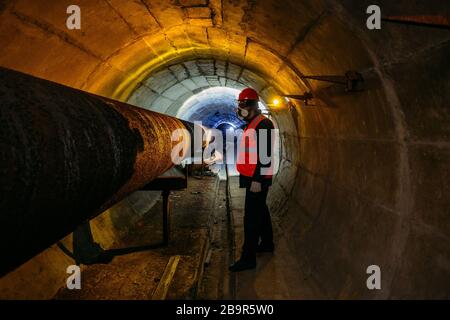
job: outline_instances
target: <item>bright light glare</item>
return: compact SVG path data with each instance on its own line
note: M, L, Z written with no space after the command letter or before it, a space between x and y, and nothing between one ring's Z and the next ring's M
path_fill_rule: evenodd
M273 101L273 105L276 106L278 106L280 104L280 100L278 99L274 99Z

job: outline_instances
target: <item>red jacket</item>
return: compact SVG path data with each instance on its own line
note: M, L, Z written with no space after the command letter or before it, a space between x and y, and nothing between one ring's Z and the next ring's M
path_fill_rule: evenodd
M251 181L257 181L269 186L271 183L273 172L273 158L272 154L273 144L271 131L274 127L270 119L260 114L254 117L247 126L244 131L238 148L237 165L237 169L241 176L241 187L248 187ZM267 151L261 151L265 154L260 154L260 146L263 144L258 140L263 138L268 139L264 142L266 143ZM268 163L261 163L260 155L270 158ZM261 130L267 130L265 135L261 135Z

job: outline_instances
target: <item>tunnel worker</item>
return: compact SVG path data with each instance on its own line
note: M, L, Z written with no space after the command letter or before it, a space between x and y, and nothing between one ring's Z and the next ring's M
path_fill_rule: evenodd
M241 258L230 267L230 271L235 272L256 268L256 252L274 252L274 247L271 218L266 201L269 188L272 183L272 151L273 147L272 142L272 130L274 126L271 120L261 114L259 107L259 97L257 92L250 88L246 88L239 94L237 111L238 117L245 121L246 125L238 148L237 165L237 169L240 174L239 180L241 188L246 188L245 203L244 228L244 242L242 250Z

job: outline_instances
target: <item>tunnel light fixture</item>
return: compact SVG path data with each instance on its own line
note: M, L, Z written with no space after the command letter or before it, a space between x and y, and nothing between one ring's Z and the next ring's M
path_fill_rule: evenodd
M274 99L273 97L272 103L267 104L267 106L277 108L282 106L286 104L284 99L282 98L284 97L275 97Z
M280 104L280 100L276 98L273 100L273 105L275 106L279 106Z
M275 108L290 106L290 101L288 97L289 96L278 96L273 98L272 103L268 104L267 105L267 106Z

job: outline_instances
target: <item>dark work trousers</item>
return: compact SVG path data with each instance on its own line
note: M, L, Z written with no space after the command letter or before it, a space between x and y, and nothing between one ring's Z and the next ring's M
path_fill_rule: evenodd
M250 192L250 188L246 188L245 203L244 228L244 242L242 252L241 259L247 261L256 262L256 251L260 238L261 240L261 244L269 246L273 244L273 235L271 219L268 207L266 201L269 188L267 187L263 187L261 192L257 193Z

